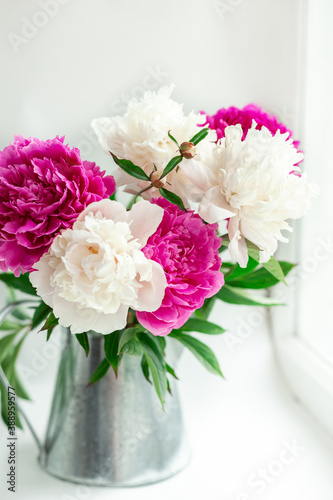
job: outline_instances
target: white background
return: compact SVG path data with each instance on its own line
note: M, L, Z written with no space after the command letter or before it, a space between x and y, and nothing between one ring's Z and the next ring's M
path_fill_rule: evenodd
M198 109L214 112L221 107L255 102L276 114L299 134L303 131L300 109L300 92L305 75L301 62L301 11L306 2L290 0L167 1L101 1L73 0L58 2L53 14L45 14L40 1L26 0L15 1L2 0L0 7L2 46L1 52L2 72L0 99L2 118L0 125L0 148L5 147L16 133L45 139L64 134L71 145L80 147L83 158L97 161L100 166L110 170L110 161L99 149L89 127L91 118L123 112L128 96L140 97L145 89L176 82L174 98L185 103L185 110ZM333 492L332 464L333 448L330 440L291 399L276 370L271 346L262 315L246 308L220 306L214 312L214 319L230 330L232 337L210 338L209 342L216 352L228 381L224 382L205 372L189 354L185 355L179 367L181 393L193 451L193 462L183 473L158 485L132 490L89 489L80 491L76 486L57 481L40 471L36 463L37 450L28 432L19 436L18 492L15 497L23 500L51 498L65 500L69 498L102 500L108 498L189 498L196 500L205 497L218 500L280 499L331 500ZM36 401L27 406L42 436L45 425L56 366L56 359L26 381ZM305 449L266 486L262 494L248 484L251 476L279 461L286 443L295 441ZM21 365L30 366L32 349L43 352L43 338L29 338L21 361ZM5 429L0 426L1 482L6 469ZM321 28L323 7L327 0L314 12L317 30ZM323 85L319 103L324 107L329 87ZM307 294L307 310L312 311L311 295ZM321 144L323 135L317 130L316 141ZM11 498L2 483L5 499ZM316 52L312 52L312 62L316 62ZM312 32L311 45L317 39ZM292 328L288 318L287 328Z

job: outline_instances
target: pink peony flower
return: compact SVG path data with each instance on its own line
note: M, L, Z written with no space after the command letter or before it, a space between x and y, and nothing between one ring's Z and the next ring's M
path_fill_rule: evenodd
M224 277L220 271L221 261L218 251L222 240L216 235L217 224L205 224L200 217L192 211L184 212L174 205L162 198L152 200L152 202L164 208L164 216L157 230L148 240L146 245L142 250L148 259L154 260L162 266L166 275L168 285L161 305L155 312L137 312L137 320L154 335L164 336L176 328L180 328L188 319L194 311L203 305L205 299L210 297L217 293L224 283Z
M221 108L215 115L211 115L206 114L206 125L208 124L210 128L216 131L218 139L225 137L224 131L227 126L240 124L242 126L243 134L242 140L244 140L249 129L251 129L253 119L257 124L257 129L260 130L264 125L274 136L278 129L282 133L289 132L288 139L292 137L292 131L287 128L284 124L278 122L276 117L267 113L258 106L252 103L241 109L232 106L228 108ZM292 143L297 150L299 148L300 142L295 140Z
M22 272L30 271L34 265L48 249L56 235L63 229L71 227L79 214L91 203L109 197L115 190L115 182L112 176L107 176L94 163L81 160L79 150L64 144L64 137L43 141L33 138L26 139L21 136L15 136L14 141L0 153L0 268L4 271L12 270L17 277Z

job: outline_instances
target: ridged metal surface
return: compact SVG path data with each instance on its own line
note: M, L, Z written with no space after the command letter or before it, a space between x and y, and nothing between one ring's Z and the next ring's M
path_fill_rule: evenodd
M45 450L39 457L40 465L50 474L65 480L83 484L106 486L137 486L156 482L173 475L185 467L189 460L189 449L183 426L182 416L176 386L171 380L173 396L168 393L164 412L151 384L146 381L140 368L140 358L124 355L119 371L117 380L111 368L99 382L87 387L92 374L104 358L104 339L100 336L90 337L90 354L86 359L84 351L73 336L67 334L66 341L59 368L45 444ZM174 365L179 355L168 351L169 361Z

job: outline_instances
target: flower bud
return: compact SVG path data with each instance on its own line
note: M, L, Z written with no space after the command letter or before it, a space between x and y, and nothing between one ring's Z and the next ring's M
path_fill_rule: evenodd
M161 176L163 171L161 170L156 170L158 171L153 171L151 175L150 176L150 180L154 188L160 188L164 186L166 180L164 177L161 181L160 178Z
M180 149L179 150L181 155L186 159L192 159L196 154L196 148L192 142L184 142L180 145Z

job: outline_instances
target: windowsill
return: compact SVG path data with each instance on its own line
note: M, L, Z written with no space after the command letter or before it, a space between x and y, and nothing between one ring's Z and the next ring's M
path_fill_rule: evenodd
M40 470L36 460L37 449L28 431L18 437L18 497L27 500L44 500L46 492L49 500L82 499L105 500L111 498L115 500L132 498L138 500L181 498L220 500L252 500L258 498L269 500L293 499L312 500L316 498L331 500L333 488L333 443L300 406L293 401L276 368L272 346L264 327L257 328L246 339L239 337L239 331L235 327L240 316L240 308L227 307L223 306L224 321L239 341L231 347L230 337L222 336L216 337L206 336L204 340L212 346L220 360L227 382L206 372L189 353L185 353L177 371L180 378L180 388L187 427L193 450L193 459L187 469L170 479L155 485L133 489L84 488L57 480ZM44 430L48 414L50 395L53 389L56 362L52 360L39 376L33 377L27 383L35 401L24 405L39 429ZM43 349L45 339L40 337L36 345L36 339L27 339L25 362L31 357L31 348ZM0 458L0 471L6 470L6 452L4 444L4 427L0 426L1 439ZM286 449L295 443L303 449L296 451L294 457ZM0 496L5 500L10 497L2 480ZM266 474L267 479L258 478L260 474ZM263 495L259 494L260 488L264 488ZM246 315L253 309L246 309Z

